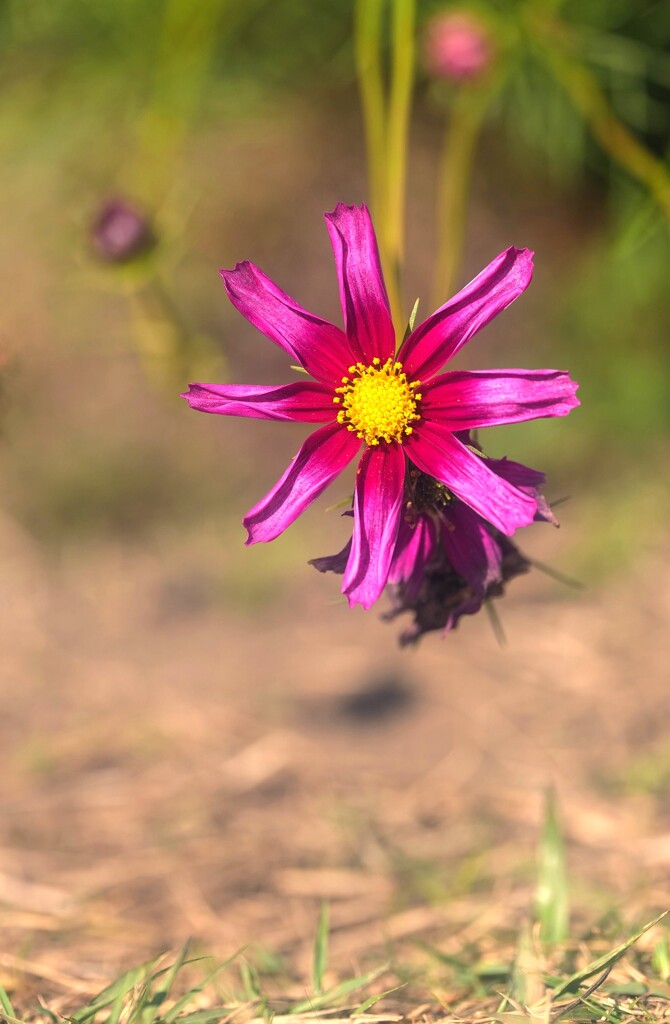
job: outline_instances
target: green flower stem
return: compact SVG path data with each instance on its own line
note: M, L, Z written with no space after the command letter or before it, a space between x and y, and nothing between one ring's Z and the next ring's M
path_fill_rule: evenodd
M388 112L388 129L386 167L387 177L387 204L385 231L390 273L398 307L401 303L400 284L403 263L405 239L406 187L409 132L415 56L415 28L416 0L393 0L392 23L392 53L390 90ZM397 331L402 331L405 325L394 316ZM398 308L397 313L402 317L402 310Z
M363 116L368 167L370 199L394 324L399 337L405 327L400 290L400 272L404 239L404 206L406 183L407 146L414 57L414 0L393 0L392 46L393 50L388 98L386 90L383 57L383 40L385 0L356 0L355 43L357 70Z
M143 369L150 382L161 390L170 391L175 395L178 382L181 388L188 377L188 359L189 335L182 318L169 294L158 279L154 277L142 288L133 293L134 331L136 344Z
M434 309L442 304L453 294L456 276L462 257L467 216L467 210L473 160L482 124L492 93L482 88L465 88L461 89L455 99L446 123L438 183L437 251L433 301Z
M362 108L369 179L370 203L374 220L381 224L385 219L386 208L385 181L385 144L386 118L382 56L382 17L385 0L357 0L355 11L355 48L358 82Z
M648 188L665 217L670 221L670 172L665 164L646 148L616 116L596 80L585 67L563 54L559 54L547 48L545 56L555 76L566 92L574 105L589 126L595 138L605 152L626 171Z

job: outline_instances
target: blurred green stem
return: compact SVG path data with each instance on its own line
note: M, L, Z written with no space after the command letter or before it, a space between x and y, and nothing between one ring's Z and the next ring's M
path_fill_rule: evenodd
M456 276L462 257L473 160L480 131L490 98L488 90L462 88L457 94L446 123L438 182L437 251L433 299L434 309L444 303L453 293Z
M392 53L390 89L388 113L388 131L386 165L387 181L387 206L385 229L389 266L397 308L393 310L396 329L400 338L406 324L402 322L401 277L404 257L407 165L409 142L409 131L415 55L415 0L393 0L392 27Z
M615 115L597 81L585 67L563 54L559 54L547 47L545 55L556 77L567 93L574 105L588 124L595 138L606 153L617 163L648 188L666 218L670 221L670 172L664 163L645 147Z
M139 120L136 157L130 172L130 192L155 210L164 202L174 181L174 162L180 150L202 90L202 86L215 46L220 38L219 26L224 8L229 5L229 0L214 0L195 4L190 0L165 0L162 28L155 49L153 76L148 101Z
M384 13L386 0L356 0L355 41L357 69L365 133L370 197L393 320L399 338L405 327L400 289L400 273L403 261L406 176L409 121L413 79L415 0L392 0L392 53L388 94L386 89L383 59Z
M363 115L371 208L374 219L380 223L384 221L386 207L385 184L385 122L386 118L382 58L382 17L385 0L357 0L355 12L355 46L358 82Z

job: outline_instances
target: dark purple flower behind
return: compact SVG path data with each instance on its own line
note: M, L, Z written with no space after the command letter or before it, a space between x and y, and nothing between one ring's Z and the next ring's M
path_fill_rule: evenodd
M424 633L438 630L447 633L456 627L461 616L476 614L488 600L504 595L506 585L511 579L528 571L531 565L512 541L475 512L438 481L412 467L407 471L402 520L394 547L386 588L392 608L382 617L388 621L404 613L412 614L413 622L399 637L400 646L415 644ZM506 459L486 459L489 468L497 475L513 483L538 501L536 519L558 525L539 489L544 474ZM344 573L352 544L350 540L339 554L315 559L310 562L319 572ZM460 439L483 457L466 433Z
M412 613L413 619L412 624L399 635L400 646L414 645L426 633L438 630L445 633L455 629L461 616L476 614L487 600L503 596L506 582L530 570L530 563L509 539L498 533L493 540L498 549L498 576L482 590L477 590L455 570L443 548L436 548L433 560L425 566L417 589L406 582L391 584L386 588L391 601L391 609L382 617L389 622L404 613Z

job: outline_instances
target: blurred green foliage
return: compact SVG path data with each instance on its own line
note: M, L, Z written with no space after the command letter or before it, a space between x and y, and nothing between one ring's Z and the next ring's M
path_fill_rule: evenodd
M221 261L254 255L246 236L224 237L241 194L220 183L219 164L233 135L236 147L259 145L258 171L248 186L250 209L265 170L283 147L289 157L302 131L307 149L338 137L342 163L328 165L329 201L360 198L363 146L357 123L352 2L192 0L58 0L1 0L0 5L0 79L7 102L0 111L4 158L0 176L5 233L5 265L45 279L34 308L15 316L17 336L30 335L28 320L47 304L55 323L35 327L32 349L11 343L9 351L22 366L18 391L9 379L6 398L20 407L33 360L87 349L120 352L119 338L133 338L139 324L122 322L130 296L146 303L145 289L158 283L193 339L175 377L186 376L188 366L214 366L213 354L230 354L229 312L215 281L210 231L219 231ZM531 192L584 224L558 242L551 284L545 287L540 340L534 359L525 342L499 361L562 366L581 381L583 408L564 425L531 424L516 429L513 453L506 437L503 450L546 467L566 484L572 479L626 495L626 472L637 486L643 462L650 479L667 451L670 428L667 278L669 238L654 199L598 146L545 55L553 45L591 75L621 121L659 160L665 158L670 132L670 14L667 4L643 0L482 0L461 4L419 0L419 30L438 8L474 7L494 26L509 69L488 115L487 151L502 154L494 166L476 164L484 200L522 245L524 240L508 197ZM139 441L131 456L106 433L72 439L72 422L60 429L68 454L61 467L47 459L25 459L23 466L42 465L34 474L18 467L36 437L28 409L10 420L17 466L6 456L8 498L38 533L71 533L85 519L105 530L122 530L157 506L167 515L179 483L169 469L173 431L162 452L155 436ZM153 258L130 279L115 268L92 269L85 231L96 206L116 192L138 199L155 219L161 244ZM256 239L264 225L281 258L290 263L302 246L283 252L307 225L296 210L291 231L279 219L288 199L265 192L250 233ZM448 86L430 84L419 66L413 112L432 137L452 99ZM430 223L432 197L422 178L417 189L409 169L412 203ZM314 163L297 180L292 201L313 187ZM541 256L551 264L554 239L548 226ZM635 518L627 502L620 537L627 538ZM280 139L270 158L262 147L273 129ZM204 302L200 279L205 267L213 282ZM220 454L202 452L204 474ZM305 247L301 274L309 276L311 251ZM178 385L166 372L168 400ZM183 419L182 435L187 446L191 421ZM205 211L192 223L199 202Z

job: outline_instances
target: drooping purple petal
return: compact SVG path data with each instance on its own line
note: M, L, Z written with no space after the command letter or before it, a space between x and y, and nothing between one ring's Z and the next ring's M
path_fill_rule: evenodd
M487 464L490 469L513 485L536 499L538 507L535 516L535 521L547 521L558 528L559 524L549 504L538 488L545 482L546 476L542 472L505 458L499 459L487 458Z
M233 270L221 270L220 273L232 304L253 325L282 348L314 377L326 385L338 384L352 360L352 352L344 334L338 327L304 309L284 292L251 262L245 261L237 264Z
M367 206L349 206L339 203L333 212L324 214L334 253L346 333L352 350L356 353L355 360L369 365L376 356L383 363L394 355L395 347L395 336L386 289L383 277L375 234Z
M388 584L404 584L405 600L414 600L421 586L426 565L433 554L436 541L436 532L433 520L425 515L420 515L414 525L410 525L405 519L401 519L392 563L388 576Z
M409 378L426 382L482 328L520 295L530 283L533 267L531 250L510 247L498 256L460 292L430 316L410 334L397 354Z
M322 573L331 572L340 575L344 574L351 549L352 541L351 537L347 542L342 550L335 554L330 556L324 556L310 559L308 563Z
M208 413L255 418L267 420L285 420L299 422L326 422L335 419L336 411L331 390L314 381L299 381L285 385L275 386L239 385L200 383L189 384L189 391L182 395L188 402L191 408Z
M438 480L501 532L511 536L517 528L532 523L537 507L537 500L513 486L488 468L485 461L456 439L448 429L439 423L422 421L419 428L407 438L403 446L409 458L417 467Z
M491 533L484 522L472 509L460 502L454 501L445 508L442 514L442 522L441 539L451 565L467 582L478 595L483 596L490 585L502 579L502 551L499 543Z
M314 432L308 437L282 477L275 486L247 515L243 521L248 533L247 544L270 541L277 537L321 494L330 483L351 461L359 451L361 442L353 432L349 432L338 424L329 424Z
M393 443L366 448L358 468L354 505L354 528L351 551L343 581L342 591L347 596L350 606L360 604L367 609L378 599L387 581L402 512L405 474L405 458L401 445Z
M578 385L564 372L553 370L504 369L472 372L465 371L449 372L440 375L424 386L421 412L426 419L440 421L454 431L467 430L545 417L565 416L580 403L575 396Z

